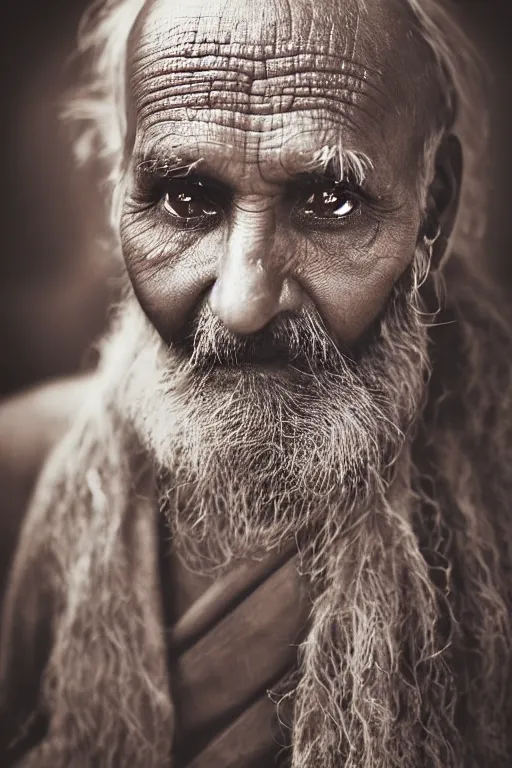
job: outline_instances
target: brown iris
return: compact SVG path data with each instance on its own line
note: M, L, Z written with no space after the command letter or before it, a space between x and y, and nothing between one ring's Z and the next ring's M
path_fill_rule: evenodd
M301 215L323 219L341 219L351 214L357 208L357 201L351 192L342 184L335 183L328 186L314 190L301 206Z
M187 183L182 182L170 185L164 197L164 209L172 216L182 221L199 220L218 215L219 211L218 207L210 200L207 189L200 183Z

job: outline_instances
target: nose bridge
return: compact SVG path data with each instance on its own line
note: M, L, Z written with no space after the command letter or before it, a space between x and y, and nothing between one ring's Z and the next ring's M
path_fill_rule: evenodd
M272 199L254 196L237 201L218 267L217 278L210 294L210 307L229 329L236 333L247 334L260 330L280 311L294 308L297 302L297 290L292 290L292 280L283 272L276 246L276 209Z
M227 267L229 262L250 269L254 267L258 271L274 271L277 265L272 263L275 259L276 213L274 205L267 200L255 196L238 202L235 207L233 220L228 233L224 257Z

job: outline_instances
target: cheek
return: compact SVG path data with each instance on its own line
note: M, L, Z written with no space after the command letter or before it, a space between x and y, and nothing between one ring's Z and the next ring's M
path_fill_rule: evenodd
M215 281L216 263L214 254L219 253L222 245L222 235L218 230L207 233L175 233L160 222L129 214L123 217L121 229L121 239L124 257L130 279L139 303L150 321L167 343L178 333L187 321L197 310L198 306Z
M340 343L352 344L363 334L383 309L396 282L411 262L415 253L419 223L412 216L410 225L398 228L380 228L370 243L364 244L349 236L314 237L304 244L305 259L300 278L306 291L313 301L328 329Z
M295 276L303 289L307 299L319 313L329 330L340 343L351 344L359 338L385 306L394 284L414 257L420 216L412 212L405 223L361 228L349 229L333 234L318 233L305 235L286 227L281 231L282 245L286 252L293 251ZM131 213L123 217L121 235L124 257L135 293L146 315L165 341L169 342L194 316L215 281L225 235L221 227L207 232L175 232L158 217Z

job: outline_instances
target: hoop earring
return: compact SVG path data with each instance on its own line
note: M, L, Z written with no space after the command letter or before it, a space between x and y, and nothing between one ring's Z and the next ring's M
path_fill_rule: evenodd
M423 236L424 243L430 254L432 253L433 247L441 235L441 227L439 224L437 231L434 237L430 238L426 235Z

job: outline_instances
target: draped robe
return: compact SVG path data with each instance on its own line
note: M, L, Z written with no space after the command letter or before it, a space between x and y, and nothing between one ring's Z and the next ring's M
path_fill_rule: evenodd
M294 548L255 560L238 563L220 576L205 576L192 572L173 552L165 519L155 508L152 472L144 472L134 492L134 535L129 539L139 551L130 553L130 562L137 564L130 577L143 585L150 584L146 598L162 618L162 626L155 629L163 634L170 691L174 708L172 768L265 768L286 762L290 731L286 705L278 710L277 701L296 668L299 643L304 636L309 606L307 594L297 572L297 558ZM43 399L38 391L17 399L0 410L0 425L9 426L9 440L20 435L14 457L0 439L0 474L4 487L0 522L6 559L11 559L32 486L50 448L59 439L72 418L78 401L87 393L88 379L81 379L46 389ZM12 639L10 627L4 627L3 643L11 646L8 678L3 683L0 717L0 764L5 768L16 763L45 737L51 713L39 712L40 680L51 648L50 615L38 624L35 641L36 657L24 647L24 637ZM21 615L32 607L19 605ZM153 535L143 535L153 527Z

